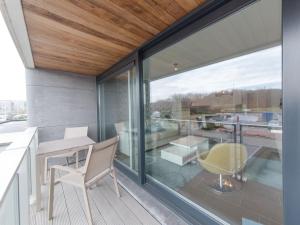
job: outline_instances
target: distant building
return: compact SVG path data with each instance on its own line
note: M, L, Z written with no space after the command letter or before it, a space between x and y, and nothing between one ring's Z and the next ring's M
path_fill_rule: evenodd
M27 116L26 101L18 100L0 100L0 121L13 120L27 119L26 118Z
M191 115L225 113L242 113L247 112L251 113L272 112L281 112L281 104L280 100L282 94L280 89L269 89L247 90L242 90L236 89L234 90L227 90L204 95L205 94L193 94L177 95L167 99L151 103L151 112L158 111L160 112L162 117L189 119Z

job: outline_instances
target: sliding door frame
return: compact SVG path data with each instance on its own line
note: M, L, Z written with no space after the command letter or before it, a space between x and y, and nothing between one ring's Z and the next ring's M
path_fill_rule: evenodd
M123 172L160 200L164 202L177 213L183 216L189 223L196 224L223 224L220 218L211 214L174 191L146 175L145 170L145 156L144 105L143 60L171 45L243 8L248 5L256 2L258 0L207 0L205 4L196 9L143 45L106 71L97 77L97 88L100 83L124 70L135 65L138 85L137 108L135 108L138 116L138 139L139 153L138 174L132 171L122 164L116 162L116 166ZM300 195L294 193L299 193L300 187L300 181L299 177L300 171L300 149L296 149L295 146L300 146L300 118L296 118L292 115L300 115L300 89L297 87L300 82L300 77L298 74L300 70L300 53L295 51L296 47L300 48L299 42L300 38L300 2L297 0L283 0L282 14L283 20L282 26L283 34L282 74L283 90L283 156L282 160L283 168L283 216L285 225L293 225L298 219L298 209L300 206ZM98 115L100 112L100 106L98 101ZM100 126L99 115L98 116L98 128Z
M300 188L300 181L299 177L300 173L300 106L300 88L299 90L300 78L299 74L300 68L300 41L300 0L283 0L282 19L283 40L282 51L283 85L283 200L284 222L285 225L290 225L297 224L299 220L300 196L299 192Z
M110 69L105 72L100 76L97 76L96 80L97 92L98 96L97 101L97 119L98 129L97 127L98 135L98 141L102 141L103 139L103 135L101 135L102 127L101 120L102 122L104 118L101 112L101 107L103 95L101 88L101 84L102 84L109 79L110 79L119 75L122 73L132 69L133 68L135 68L136 60L136 55L137 54L133 53L116 64ZM137 172L131 169L124 164L117 160L115 160L114 163L115 167L122 171L123 173L134 181L138 183L139 181L139 172ZM137 104L133 110L137 113L139 112L138 110L140 106ZM133 96L136 97L135 102L139 102L138 96ZM140 122L139 118L138 117L137 124L139 127ZM140 149L138 143L138 154L140 154ZM140 171L140 165L138 165L138 171ZM141 161L139 160L140 156L138 156L138 161ZM139 139L138 137L138 141L139 143ZM138 86L140 85L135 85Z

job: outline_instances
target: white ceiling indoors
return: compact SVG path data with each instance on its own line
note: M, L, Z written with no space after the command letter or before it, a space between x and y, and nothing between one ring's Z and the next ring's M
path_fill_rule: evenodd
M153 80L166 76L175 74L173 63L178 63L178 73L210 64L252 52L257 50L279 45L281 41L281 0L261 0L253 4L194 34L172 46L167 48L160 52L152 56L145 61L149 65L145 65L149 71L150 79Z

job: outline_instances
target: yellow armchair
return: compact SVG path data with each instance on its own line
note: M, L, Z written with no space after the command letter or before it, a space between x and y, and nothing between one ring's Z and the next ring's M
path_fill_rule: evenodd
M220 144L216 144L210 151L204 152L200 155L198 159L202 167L208 171L215 174L219 174L219 181L218 185L214 186L217 190L222 192L227 191L224 189L222 175L234 175L240 171L245 167L247 159L247 151L245 145L234 143L222 143Z

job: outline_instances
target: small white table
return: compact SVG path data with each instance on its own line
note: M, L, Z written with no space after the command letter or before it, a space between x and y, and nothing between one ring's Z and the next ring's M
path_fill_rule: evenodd
M196 159L198 151L206 151L209 149L209 145L208 138L201 137L188 135L190 136L188 136L182 137L171 142L169 144L173 145L172 146L164 149L161 151L161 158L162 158L178 165L182 166L186 164L191 161Z
M43 172L45 160L46 157L58 155L68 153L75 152L79 150L83 150L88 149L88 146L95 143L93 140L86 136L84 137L73 138L67 139L63 139L45 142L41 142L39 145L36 155L36 209L39 210L41 209L41 184L44 179L44 172Z
M176 146L193 150L195 149L196 150L202 147L206 150L208 149L208 138L201 137L197 136L190 135L183 137L182 137L171 142L169 143Z

